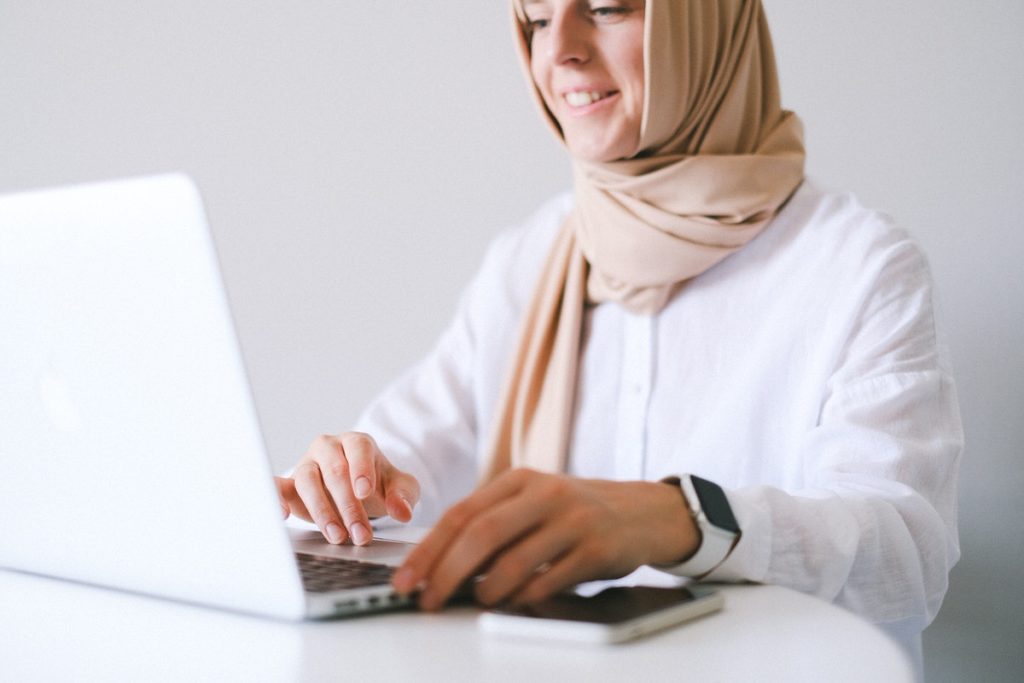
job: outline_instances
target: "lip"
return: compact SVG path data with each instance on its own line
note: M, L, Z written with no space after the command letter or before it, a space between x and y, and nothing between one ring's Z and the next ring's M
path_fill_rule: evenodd
M610 88L590 86L565 89L559 92L560 109L571 116L578 117L586 116L602 110L617 102L621 95L620 91ZM573 107L569 105L565 98L566 95L575 92L606 92L608 94L600 99L582 107Z

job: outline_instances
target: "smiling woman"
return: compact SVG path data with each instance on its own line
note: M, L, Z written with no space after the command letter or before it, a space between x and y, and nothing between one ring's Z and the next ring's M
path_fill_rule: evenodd
M805 179L801 122L781 105L773 48L764 11L758 0L514 0L517 48L543 116L567 149L573 164L574 190L541 207L532 220L496 240L437 349L372 403L352 432L318 438L290 477L277 479L284 511L314 520L330 541L370 542L369 515L436 525L393 579L400 593L421 589L420 606L436 610L469 578L480 602L531 601L590 579L623 577L640 568L655 576L781 584L841 604L888 629L912 654L919 654L920 631L935 617L959 551L955 517L956 483L962 436L952 376L935 332L930 272L919 248L883 216Z
M575 158L599 162L625 158L635 154L639 140L644 98L644 2L640 0L601 3L555 2L551 0L534 0L524 3L521 17L527 33L530 72L548 110L555 119L569 149Z

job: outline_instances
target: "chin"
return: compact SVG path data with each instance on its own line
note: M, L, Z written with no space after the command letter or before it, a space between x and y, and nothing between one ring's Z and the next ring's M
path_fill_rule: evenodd
M566 145L571 155L580 160L595 163L601 163L624 159L631 155L636 146L636 141L632 141L627 145L618 140L613 141L586 139L579 137L566 136Z
M595 163L601 163L611 161L619 157L613 151L603 148L597 148L587 145L579 145L567 144L568 148L572 156L580 160Z

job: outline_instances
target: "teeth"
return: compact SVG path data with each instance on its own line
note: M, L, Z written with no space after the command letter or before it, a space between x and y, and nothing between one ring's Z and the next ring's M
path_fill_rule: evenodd
M591 92L576 91L568 93L564 96L567 102L571 107L583 107L601 99L606 95L597 91Z

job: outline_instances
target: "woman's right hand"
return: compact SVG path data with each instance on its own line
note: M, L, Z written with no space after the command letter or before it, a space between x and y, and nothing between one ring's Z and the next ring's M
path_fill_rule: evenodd
M337 436L324 435L316 439L295 468L290 478L274 477L284 516L294 515L316 524L329 542L339 544L350 538L356 545L365 545L373 538L369 518L388 515L398 521L407 522L411 519L413 506L419 501L420 489L415 477L394 467L381 452L373 438L363 433L350 432Z

